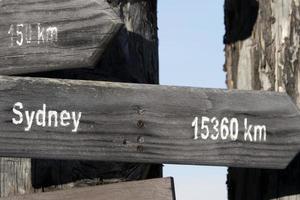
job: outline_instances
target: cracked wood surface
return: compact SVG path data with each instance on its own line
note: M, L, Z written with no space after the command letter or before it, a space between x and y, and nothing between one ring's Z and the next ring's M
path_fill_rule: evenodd
M231 0L225 0L225 7L226 30L225 40L226 46L225 50L226 54L226 60L225 69L227 72L227 84L229 88L239 89L260 90L287 92L298 107L300 106L300 84L299 61L300 57L299 50L299 41L300 36L299 27L300 23L299 18L300 4L300 0L278 0L274 1L264 0L249 0L245 1ZM230 168L228 176L228 192L230 200L242 199L245 200L266 200L264 199L296 200L300 198L300 161L299 156L284 170L275 170L259 169L259 166L255 169ZM249 19L255 19L250 22ZM285 148L289 148L288 144Z

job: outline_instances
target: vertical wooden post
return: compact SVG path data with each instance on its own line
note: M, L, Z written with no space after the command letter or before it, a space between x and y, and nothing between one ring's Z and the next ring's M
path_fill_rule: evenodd
M24 76L91 80L100 80L141 83L158 84L158 49L157 26L157 4L156 0L143 0L139 1L125 0L107 0L125 22L125 26L106 52L104 56L99 62L96 68L92 69L85 69L63 70L44 73L28 74ZM148 178L155 178L161 176L161 165L114 163L75 161L38 160L7 158L0 158L0 196L3 197L18 194L28 193L40 189L47 191L55 189L85 185L92 185L130 180L136 180Z
M300 11L300 0L262 0L258 1L254 0L225 0L225 16L226 34L224 40L225 44L226 62L224 67L227 72L227 84L229 88L247 89L254 90L273 90L283 92L287 92L300 107L300 69L299 65L300 51L300 34L299 29L300 21L299 17ZM228 177L228 194L230 200L236 200L241 199L245 200L276 199L300 199L300 159L296 158L286 170L271 170L251 169L229 168Z

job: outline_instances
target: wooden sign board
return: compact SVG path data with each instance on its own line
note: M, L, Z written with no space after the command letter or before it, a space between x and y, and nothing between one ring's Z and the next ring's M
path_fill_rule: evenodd
M159 179L155 179L142 181L137 181L120 183L98 186L79 188L60 191L32 194L16 196L5 198L0 198L2 200L87 200L112 200L116 199L129 200L175 200L174 184L172 178L163 178Z
M151 163L160 163L206 165L279 169L287 166L300 150L300 113L287 94L261 91L244 91L179 87L84 81L8 77L0 76L0 156L58 159L75 159Z
M106 0L78 0L56 1L20 0L0 0L0 74L5 75L28 73L70 68L93 67L101 56L109 43L118 32L122 24L121 20L110 7Z

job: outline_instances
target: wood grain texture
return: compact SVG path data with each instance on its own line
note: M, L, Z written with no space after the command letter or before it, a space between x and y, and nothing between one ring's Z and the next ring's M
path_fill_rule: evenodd
M109 45L103 56L96 65L96 67L90 68L69 69L26 74L23 76L30 76L47 77L68 79L95 80L158 84L158 49L157 26L157 4L156 0L143 0L139 1L125 0L108 0L109 4L117 13L121 18L125 25ZM118 181L131 180L137 180L153 178L158 178L162 176L162 166L160 165L133 163L93 161L67 160L22 159L14 158L0 158L0 176L1 180L0 185L1 191L6 191L0 194L0 196L6 196L13 195L17 193L22 194L38 190L49 191L57 190L59 188L65 188L76 187L84 185L94 185Z
M15 196L7 198L0 198L2 200L115 200L175 200L174 184L172 178L164 178L160 179L155 179L143 181L136 181L120 183L99 186L87 187L54 192L50 192L19 196Z
M226 38L226 62L225 67L228 79L228 88L241 89L281 91L286 91L296 105L300 106L300 65L299 65L300 53L299 39L300 35L299 28L300 0L278 0L274 1L264 0L247 0L243 1L235 0L225 0L225 15L227 32L225 37ZM229 168L227 181L228 187L228 198L231 200L236 200L240 199L245 200L298 200L300 196L300 154L299 154L287 168L283 170L255 169ZM247 37L236 37L242 30L247 30ZM249 19L256 19L256 20L250 23ZM290 148L288 143L285 148Z
M61 69L87 67L94 67L101 57L112 39L119 32L122 23L120 18L105 0L65 0L61 1L45 0L40 1L36 0L1 0L0 5L0 74L4 75L29 73Z
M0 127L0 156L24 157L58 159L75 159L151 163L193 164L269 168L285 168L299 151L300 145L300 112L285 93L207 89L114 83L105 82L28 78L6 77L2 76L0 80ZM267 142L254 142L244 141L241 133L237 141L225 140L193 140L194 132L191 124L195 116L247 118L252 124L265 124L267 128ZM29 132L25 132L23 124L17 126L12 123L13 114L12 107L17 102L22 102L25 110L31 111L41 109L43 104L47 105L49 109L60 111L67 110L82 112L81 122L77 133L72 133L70 128L62 127L53 128L33 126ZM242 125L238 132L245 132ZM210 132L215 133L211 126Z

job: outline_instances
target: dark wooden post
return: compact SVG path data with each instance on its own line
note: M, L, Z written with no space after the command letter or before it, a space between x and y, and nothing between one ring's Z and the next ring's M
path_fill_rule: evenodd
M113 8L124 20L125 26L120 32L117 38L115 39L99 61L96 68L84 69L63 70L43 73L27 74L24 76L41 77L47 77L71 79L96 80L158 84L158 49L157 26L157 4L156 0L142 0L138 1L126 0L107 0ZM161 177L161 165L137 164L73 161L38 160L7 158L0 158L0 197L8 196L19 193L28 193L41 188L45 191L55 189L72 187L82 185L93 185L105 183Z
M273 1L267 0L225 0L225 16L226 34L224 40L226 45L225 49L226 57L225 69L227 72L227 84L229 88L247 89L254 90L273 90L283 92L287 92L293 99L296 104L300 107L300 73L299 60L300 56L299 45L300 37L299 26L300 22L299 18L300 0L277 0ZM296 158L286 170L272 170L229 168L228 179L228 194L230 200L288 199L299 199L300 193L300 159Z

